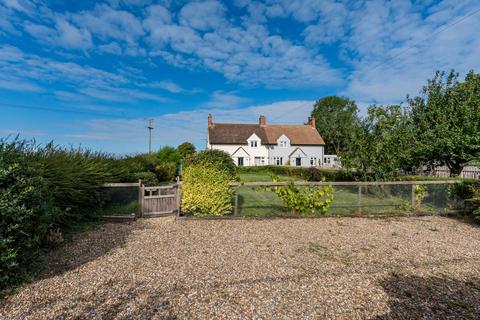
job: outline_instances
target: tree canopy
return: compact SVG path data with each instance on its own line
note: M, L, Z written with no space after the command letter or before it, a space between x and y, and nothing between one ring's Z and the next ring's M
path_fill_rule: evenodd
M316 125L317 129L326 142L326 154L335 154L339 155L343 151L348 150L348 149L354 141L353 137L358 127L359 121L357 113L357 106L354 101L344 97L332 96L328 96L319 100L314 104L314 108L311 115L316 119Z
M474 160L480 158L480 74L476 74L472 71L467 74L464 82L458 82L458 73L452 70L447 76L444 72L437 72L434 78L428 81L427 85L423 87L420 96L407 99L411 107L413 124L415 131L415 151L414 156L419 164L428 164L432 166L445 165L449 168L452 175L459 175L465 165Z
M177 150L180 155L182 159L184 159L193 154L196 152L196 148L195 147L192 143L188 142L184 142L178 146L177 149Z

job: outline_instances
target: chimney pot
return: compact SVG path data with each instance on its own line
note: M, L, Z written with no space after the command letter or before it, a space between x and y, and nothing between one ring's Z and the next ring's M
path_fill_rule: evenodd
M211 114L209 114L208 117L208 126L213 126L213 118Z
M309 125L316 129L316 121L315 117L309 117L308 122Z
M266 125L266 117L263 115L262 114L259 118L259 125L264 125L262 126Z

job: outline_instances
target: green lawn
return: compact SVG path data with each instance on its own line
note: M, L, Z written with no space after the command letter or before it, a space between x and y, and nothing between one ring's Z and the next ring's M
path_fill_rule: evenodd
M378 187L373 187L363 188L360 205L362 214L367 215L373 215L404 212L409 209L411 200L411 190L409 185L396 185L382 188ZM292 213L284 207L282 202L274 192L265 189L242 186L238 190L238 215L242 216L253 217L292 216ZM333 188L334 200L328 213L330 215L342 215L359 213L358 191L358 187L342 187ZM429 197L425 199L424 204L419 209L423 211L444 211L446 207L446 201L443 201L446 196L446 189L440 190L431 189ZM243 182L262 181L271 181L270 176L266 173L242 173L240 179ZM282 176L281 180L292 179L287 176Z

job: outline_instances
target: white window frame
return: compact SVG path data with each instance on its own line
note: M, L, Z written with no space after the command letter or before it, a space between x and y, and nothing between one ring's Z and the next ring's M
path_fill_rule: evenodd
M273 157L274 163L274 165L280 166L283 165L283 158L281 157Z
M288 144L287 145L287 141L283 140L284 141L279 141L279 147L283 148L287 148Z
M251 140L250 143L250 147L254 148L258 147L258 142L255 140Z

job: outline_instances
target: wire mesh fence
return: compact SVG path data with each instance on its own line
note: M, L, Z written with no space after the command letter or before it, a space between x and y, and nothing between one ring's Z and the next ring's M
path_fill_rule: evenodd
M459 204L449 196L449 190L455 181L450 180L446 181L427 181L409 182L405 181L395 182L336 182L326 183L296 182L298 192L303 192L302 188L312 190L330 185L333 196L333 200L330 204L326 215L334 216L343 215L391 215L415 212L448 213L459 209ZM308 210L304 212L295 211L288 207L276 193L274 187L286 187L286 183L251 182L234 185L236 193L234 201L234 215L246 217L273 217L299 215L324 215L320 210Z
M138 212L139 200L139 183L119 183L117 184L107 184L103 186L101 191L102 205L99 209L98 213L103 216L127 216L134 215Z

